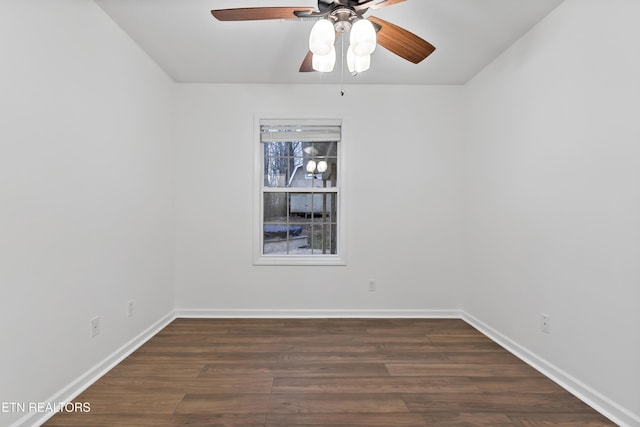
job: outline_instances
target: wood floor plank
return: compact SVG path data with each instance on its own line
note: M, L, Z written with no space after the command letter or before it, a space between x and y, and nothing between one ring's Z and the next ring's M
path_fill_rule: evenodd
M332 395L326 394L288 395L272 394L270 395L227 395L223 396L205 395L186 395L175 410L176 414L197 414L201 415L227 413L252 413L256 414L265 413L277 414L286 413L384 413L409 412L402 398L390 395Z
M273 378L269 377L221 378L186 378L164 377L103 377L91 386L91 390L97 392L106 392L116 390L121 393L142 393L152 390L156 393L201 394L228 394L232 393L236 394L243 393L251 394L262 393L271 393Z
M509 417L514 427L603 427L607 427L613 424L603 416L596 413L581 413L579 414L556 414L552 417L547 416L540 414L526 414L510 415Z
M203 342L198 344L181 345L181 350L190 354L209 353L213 352L232 353L237 353L241 352L250 353L296 352L311 352L315 353L324 352L334 352L336 351L361 353L372 352L376 352L376 346L368 344L322 344L306 342L307 343L247 343L243 344L239 343L229 344L210 344ZM165 353L175 349L175 345L171 344L158 344L151 346L147 346L138 350L142 353Z
M183 426L204 427L264 427L266 420L266 416L262 414L231 414L199 415L194 414L165 416L148 414L144 415L127 414L121 415L107 414L81 414L58 414L46 423L47 426L86 427L179 427Z
M563 394L567 392L556 384L540 374L539 376L519 377L481 377L477 376L473 377L469 376L469 380L481 391L487 393L498 393L507 390L511 393L542 393L549 394L556 393Z
M136 415L145 414L157 415L160 414L171 415L177 406L183 399L185 395L181 393L162 393L158 392L150 393L149 391L139 392L129 392L125 394L118 390L100 391L93 391L91 388L80 394L74 401L81 402L86 402L90 403L90 414L114 414L127 415L132 414Z
M614 424L460 319L176 319L81 394L75 401L91 403L91 413L59 413L44 425L106 427L161 426L307 427L314 426L392 427L437 426L602 427Z
M394 335L396 336L401 335L417 336L428 337L428 332L423 326L417 325L395 325L381 326L375 325L377 326L372 326L366 329L366 333L370 335Z
M471 334L466 335L460 334L429 334L428 336L429 342L434 343L447 343L456 342L460 343L463 342L467 343L482 342L492 342L489 338L483 335Z
M505 351L489 352L475 352L471 351L463 352L454 352L444 351L442 353L446 360L450 362L465 364L470 363L480 363L499 364L503 363L514 364L519 364L523 362L512 354Z
M208 352L186 353L179 350L179 344L175 349L162 353L135 352L122 362L123 365L152 364L160 363L161 364L174 362L180 364L206 365L209 364L243 364L266 363L277 363L281 358L282 353L278 352L270 353L236 352L217 352L214 350Z
M388 376L388 372L384 364L343 364L339 363L321 364L285 363L287 364L260 364L246 365L216 364L206 365L200 374L201 377L306 377L329 376L351 377L368 376Z
M424 426L453 427L469 426L470 427L513 427L513 422L509 417L504 414L498 413L484 413L478 412L472 413L468 412L456 413L451 413L442 412L438 413L432 413L424 414Z
M316 363L373 363L377 364L392 363L422 363L426 364L433 363L447 363L449 360L444 353L432 352L411 352L407 353L395 352L378 351L374 353L343 353L339 352L333 353L280 353L279 362Z
M270 408L271 413L362 413L372 414L389 413L408 412L405 402L399 395L392 395L354 394L298 394L286 395L272 394L272 398Z
M200 345L231 344L265 344L282 343L287 337L283 337L270 335L245 335L239 336L226 334L220 335L207 335L205 336L193 334L167 334L154 340L150 345L157 345L161 346L174 345L183 345L187 346ZM335 344L335 336L333 342ZM328 338L327 341L331 342Z
M175 414L215 415L220 414L265 414L270 412L270 404L271 396L263 394L239 394L223 395L201 394L194 394L190 395L186 395L175 410Z
M393 352L501 352L505 350L497 344L492 342L433 342L429 343L416 344L396 343L389 343L381 344L377 346L380 351Z
M368 427L426 427L425 418L420 414L410 413L375 413L371 414L335 413L329 414L324 413L320 414L271 414L267 416L266 427L304 427L337 426Z
M287 343L305 342L308 343L327 343L334 344L338 343L359 344L373 344L396 343L407 343L411 344L422 343L430 343L432 339L424 334L418 335L395 335L391 334L377 335L371 335L363 333L336 334L324 333L321 332L311 336L303 335L291 335L279 337L280 342ZM470 338L472 342L476 337Z
M113 377L131 377L135 378L140 377L163 377L196 378L205 367L205 363L155 363L119 364L106 374L106 376Z
M438 412L458 413L465 412L492 413L543 413L565 414L589 412L587 405L568 393L562 395L556 394L522 393L511 393L506 389L501 393L488 393L444 394L403 394L404 399L410 411L431 413Z
M533 368L524 364L481 364L469 363L465 364L455 363L443 363L421 364L412 363L408 364L391 363L387 363L386 366L392 376L449 376L453 377L457 376L470 377L495 377L499 378L506 377L526 377L539 375L539 373Z
M257 328L281 328L285 327L286 319L266 318L177 318L162 331L165 332L173 332L176 330L193 331L197 330L207 332L225 330L230 327L233 328L240 328L247 330Z
M344 378L345 377L313 378L275 378L272 389L272 393L358 393L362 394L391 393L469 393L480 392L479 388L466 378L454 377L456 378L390 377Z

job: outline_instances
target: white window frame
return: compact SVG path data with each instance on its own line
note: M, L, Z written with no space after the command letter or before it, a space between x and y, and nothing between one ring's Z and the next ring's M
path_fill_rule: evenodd
M336 118L332 116L313 116L301 117L297 114L293 115L282 115L254 114L254 136L253 141L254 163L253 174L254 178L253 229L253 265L307 265L320 266L324 265L335 266L346 265L346 246L345 215L346 209L344 185L345 170L344 165L344 121L340 118ZM296 254L282 255L263 255L263 246L264 230L263 226L264 216L264 210L263 206L265 189L264 184L264 151L260 134L261 125L265 122L271 122L283 125L341 125L341 138L337 145L337 162L338 172L335 186L337 209L337 254L325 254L303 255ZM308 192L309 188L303 191ZM294 193L295 189L291 189Z

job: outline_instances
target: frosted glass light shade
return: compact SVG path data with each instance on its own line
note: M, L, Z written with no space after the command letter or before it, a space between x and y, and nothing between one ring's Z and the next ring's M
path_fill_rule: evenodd
M317 171L321 173L324 173L327 169L328 166L326 161L322 160L317 163Z
M313 160L311 160L307 163L306 168L307 172L312 173L316 170L316 162Z
M332 72L335 65L336 59L336 53L335 48L332 44L332 47L328 55L319 55L314 53L312 59L312 68L317 71L322 72Z
M376 34L375 29L372 23L366 19L360 19L353 24L350 33L350 46L353 46L353 52L355 56L364 56L369 55L374 52L376 45Z
M350 45L347 51L347 64L348 68L351 73L358 73L366 71L370 68L370 55L358 56L354 54L352 45Z
M335 42L335 30L333 25L328 19L321 19L316 22L312 28L309 38L309 50L316 55L328 55L333 47Z

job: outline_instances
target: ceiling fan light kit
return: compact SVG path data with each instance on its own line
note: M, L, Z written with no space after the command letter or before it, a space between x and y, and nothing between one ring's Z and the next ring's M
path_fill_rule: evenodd
M318 71L325 72L332 72L336 61L335 42L342 33L350 32L349 45L346 55L347 65L351 73L355 74L368 70L370 66L370 57L378 44L395 54L411 62L417 64L435 51L435 47L416 35L398 26L375 17L364 18L364 14L370 9L378 9L405 1L407 0L318 0L318 7L314 9L307 6L297 7L258 7L211 10L212 16L221 21L241 21L300 18L319 18L310 31L308 44L309 50L300 68L300 72Z
M355 22L352 27L350 34L350 45L353 46L353 52L355 56L366 56L371 54L374 52L376 45L376 32L372 23L366 19L363 18Z
M331 46L331 50L327 55L323 55L313 54L312 62L312 66L314 70L321 72L331 72L335 66L336 58L336 51L334 46Z
M320 19L313 25L309 38L309 50L315 55L328 55L335 44L335 35L334 26L328 19Z
M370 23L373 32L369 33L365 30L354 39L353 34L354 29L363 28L355 25L352 28L350 45L347 52L347 64L351 64L348 70L352 73L357 73L365 71L369 69L370 59L370 55L375 48L376 42L375 31ZM335 63L335 47L331 45L333 52L329 54L324 55L311 48L310 49L313 54L312 62L313 70L321 72L331 72ZM336 39L332 31L331 38L327 37L325 41ZM312 36L310 36L310 47L318 42L316 41L312 42ZM333 65L329 68L328 64L331 60ZM364 19L357 22L369 22ZM332 56L332 59L328 58Z
M356 56L353 51L353 45L350 45L347 51L347 55L346 57L347 61L347 65L349 72L353 74L357 74L366 71L370 68L370 55L364 55Z
M336 34L350 32L349 46L347 59L347 63L352 65L349 69L353 74L369 70L370 56L376 48L376 31L373 24L350 9L346 8L337 8L330 13L328 17L318 20L312 28L309 38L309 50L313 53L312 64L313 70L321 72L333 72L333 66L329 66L330 62L335 65L335 57L326 57L336 42ZM320 55L324 58L316 58Z

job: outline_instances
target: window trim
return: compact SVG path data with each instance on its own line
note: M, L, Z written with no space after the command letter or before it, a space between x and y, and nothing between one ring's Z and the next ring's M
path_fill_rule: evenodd
M346 266L346 240L345 223L346 201L344 185L345 168L344 131L344 120L331 115L324 115L302 116L295 114L286 115L282 114L261 114L255 113L254 117L253 136L252 140L253 148L253 229L253 265L306 266ZM337 254L296 255L263 255L263 196L265 192L263 172L264 164L263 160L264 152L260 135L260 127L265 122L272 122L280 125L297 124L319 125L328 124L341 126L341 137L337 147L337 157L338 173L336 183L337 223Z

